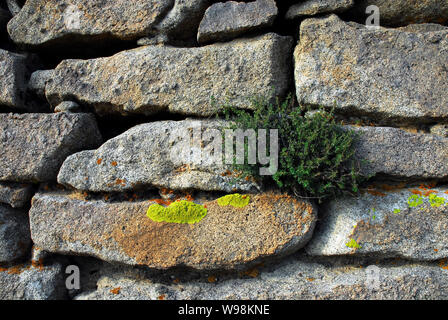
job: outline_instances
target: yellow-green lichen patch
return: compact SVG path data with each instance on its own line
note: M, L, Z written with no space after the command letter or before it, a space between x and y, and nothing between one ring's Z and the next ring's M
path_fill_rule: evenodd
M163 222L185 224L192 224L197 223L204 219L207 214L207 210L205 207L195 203L183 200L181 201L177 201L171 204L167 207L162 206L158 204L154 204L150 206L147 212L147 216L152 220L156 222Z
M445 199L441 197L439 197L434 194L430 194L429 196L429 200L431 207L439 207L445 204Z
M228 195L220 198L217 200L219 206L223 207L226 206L232 206L236 208L243 208L245 207L249 204L250 200L250 195L233 194L232 195Z
M418 207L419 205L423 204L423 198L420 196L416 194L413 195L409 197L407 202L408 202L409 207L414 208Z
M395 209L394 209L393 213L394 211L394 214L397 214L401 212L401 209L397 209L399 208Z
M361 247L357 242L356 240L352 239L347 243L346 242L346 246L353 249L360 249Z

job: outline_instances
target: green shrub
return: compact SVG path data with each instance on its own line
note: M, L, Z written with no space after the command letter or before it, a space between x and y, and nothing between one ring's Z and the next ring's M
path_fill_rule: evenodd
M356 193L362 179L359 173L359 162L354 159L354 145L357 135L354 131L343 127L333 118L333 110L327 112L322 108L311 115L304 116L307 109L296 105L290 94L284 102L268 103L264 98L255 98L251 100L252 111L243 110L227 105L223 106L225 119L233 121L230 129L274 129L279 129L279 167L276 174L263 179L273 179L279 188L292 190L297 196L322 199L339 195L343 193ZM234 163L235 169L243 172L247 176L253 176L262 179L259 175L259 165L238 165ZM247 160L248 147L246 141L246 158Z

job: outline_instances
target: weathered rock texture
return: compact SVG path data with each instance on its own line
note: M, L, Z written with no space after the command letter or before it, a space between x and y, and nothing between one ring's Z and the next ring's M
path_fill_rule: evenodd
M421 1L417 0L396 0L392 1L384 0L359 0L356 7L360 14L364 14L366 9L370 5L376 5L380 11L380 24L386 26L402 26L410 24L425 23L431 22L435 23L444 24L448 21L448 2L444 0L425 0Z
M58 300L66 298L66 293L62 265L58 264L46 266L36 265L24 265L7 268L0 268L0 299L5 300Z
M217 104L228 102L239 107L247 107L248 99L264 92L270 97L284 94L287 89L289 81L289 62L287 57L291 50L292 41L290 37L282 37L275 34L269 34L258 38L249 40L238 40L230 43L218 44L196 48L178 48L162 46L149 46L123 52L110 57L90 60L65 60L56 68L53 81L46 86L46 94L50 103L54 106L65 100L75 100L84 105L92 107L99 113L136 113L151 114L162 111L201 116L212 115L220 105L213 105L213 97Z
M448 88L448 28L442 28L438 31L424 31L425 27L404 29L370 29L356 23L346 23L333 15L327 18L309 19L301 23L300 42L295 51L295 72L296 90L298 101L303 104L331 107L336 106L336 111L347 114L370 115L372 120L395 122L427 122L448 118L448 99L445 93Z
M82 190L95 191L121 191L141 189L149 187L182 190L194 189L210 191L222 191L231 192L237 190L248 191L257 189L256 183L241 178L237 179L235 175L227 173L228 167L223 164L223 155L217 150L213 149L213 145L201 145L201 141L208 143L207 135L216 142L211 130L226 127L222 122L211 120L187 120L183 121L162 121L139 125L108 141L98 149L94 151L83 151L69 157L64 163L58 176L58 183ZM187 135L191 138L187 141L183 140ZM202 152L202 160L200 156L198 152ZM200 133L204 139L199 138ZM217 145L222 147L222 142Z
M20 208L25 206L30 203L30 201L33 195L33 187L30 185L24 184L10 183L0 182L0 202L5 203L9 205L14 208Z
M286 15L286 19L292 19L299 18L305 16L313 16L319 14L329 13L334 12L342 12L352 7L354 3L354 0L308 0L295 4L289 8Z
M11 208L3 204L0 204L0 263L5 263L13 261L23 256L30 248L31 241L28 218L25 212Z
M346 254L375 256L383 258L394 257L401 257L414 260L434 260L448 257L448 241L445 234L448 229L447 188L426 190L416 189L406 189L393 192L375 192L354 198L342 198L334 200L324 206L320 215L320 225L306 251L313 255L342 255ZM447 202L437 206L435 198L429 198L430 194ZM361 247L357 248L353 241L354 246L346 246L353 239Z
M448 271L443 269L436 265L426 265L416 264L396 266L390 265L374 265L363 267L350 265L346 266L332 266L327 263L310 262L297 260L289 262L277 267L273 270L262 271L258 277L251 279L247 277L243 279L239 278L221 280L218 275L216 283L210 283L205 279L169 284L134 278L119 273L102 276L97 283L98 287L92 292L86 292L76 297L77 300L232 300L325 300L329 299L344 300L350 299L359 300L370 300L374 299L391 300L448 299Z
M27 0L22 10L8 23L8 31L14 43L33 48L39 48L66 44L71 45L76 42L83 43L92 43L109 39L134 40L147 35L167 13L174 4L174 0L155 0L137 1L117 0L113 1L89 0L71 0L55 1Z
M0 49L0 68L1 72L0 77L0 111L2 105L12 108L22 109L26 109L24 104L25 100L26 70L26 56L13 53Z
M65 159L70 155L81 150L95 148L101 143L101 137L94 116L90 114L0 114L0 149L2 153L0 160L0 181L23 182L41 182L55 180L60 167Z
M355 157L360 160L364 160L361 166L361 170L364 175L369 176L373 175L394 177L408 179L446 179L448 175L448 139L440 136L420 133L413 133L400 129L388 127L349 127L359 133L359 137L358 141L355 145Z
M159 269L164 269L177 266L185 266L201 269L226 269L256 262L267 257L280 257L293 252L304 246L311 237L316 218L316 211L310 203L296 200L288 196L272 194L252 195L248 207L237 209L230 206L221 207L214 201L204 201L208 211L206 218L195 224L157 223L147 217L146 212L152 201L134 202L108 203L104 201L85 201L72 195L51 193L53 194L38 194L34 197L30 217L32 239L37 246L47 251L68 254L91 255L110 262L120 262L133 265L143 265Z
M278 14L278 10L274 0L259 0L249 3L230 1L216 3L209 7L205 13L204 17L200 24L197 38L199 43L205 43L215 41L223 41L233 39L244 33L257 30L271 26Z

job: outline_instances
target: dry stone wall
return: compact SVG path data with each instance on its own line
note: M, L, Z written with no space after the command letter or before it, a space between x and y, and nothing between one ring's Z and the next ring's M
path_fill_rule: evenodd
M410 1L354 0L223 1L203 0L65 0L57 1L29 0L0 2L0 299L431 299L448 299L448 97L448 2L444 0ZM213 160L220 148L200 136L210 138L232 123L222 117L214 117L224 104L251 111L249 99L262 94L269 102L284 98L290 91L303 106L333 108L337 118L343 120L345 130L354 130L360 135L355 147L355 157L364 163L361 174L370 178L356 196L335 198L321 203L276 189L253 178L242 179L228 164ZM81 289L66 288L67 267L81 268ZM379 26L367 25L366 7L374 5L379 11ZM178 162L183 139L193 137L186 150L191 162ZM188 221L174 221L178 210L186 210ZM367 270L373 270L378 280L373 288ZM198 153L207 155L195 162ZM99 270L94 277L89 268Z

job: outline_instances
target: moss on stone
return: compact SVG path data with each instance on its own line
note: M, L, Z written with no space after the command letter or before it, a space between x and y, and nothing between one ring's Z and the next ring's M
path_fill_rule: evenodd
M226 206L232 206L236 208L243 208L247 206L249 204L250 200L250 196L246 195L236 194L231 194L233 195L229 195L219 198L217 201L219 206L223 207Z
M150 206L147 212L147 216L152 220L156 222L163 222L185 224L192 224L200 222L207 214L207 210L205 207L189 201L181 200L183 201L177 201L171 204L167 207L162 206L158 204L154 204Z
M346 246L353 249L360 249L361 247L357 242L356 240L352 239L347 243L346 242Z
M430 194L429 197L429 202L432 207L439 207L445 204L445 199L441 197L439 197L434 194Z

